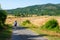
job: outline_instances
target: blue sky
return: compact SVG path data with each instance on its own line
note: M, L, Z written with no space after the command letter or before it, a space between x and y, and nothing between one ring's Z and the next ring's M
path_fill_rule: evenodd
M43 4L52 3L56 4L60 3L60 0L0 0L0 2L2 9L14 9L20 7L24 7L34 5L38 5Z

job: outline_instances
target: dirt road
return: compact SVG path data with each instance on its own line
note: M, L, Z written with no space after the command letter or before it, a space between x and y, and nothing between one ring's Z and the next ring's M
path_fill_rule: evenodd
M17 27L17 29L13 29L12 38L11 40L47 40L47 38L42 37L46 35L39 35L35 33L30 30L29 30L25 27Z

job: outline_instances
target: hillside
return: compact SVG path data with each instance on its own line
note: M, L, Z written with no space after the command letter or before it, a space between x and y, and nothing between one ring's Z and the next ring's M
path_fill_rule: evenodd
M43 15L51 15L49 16L56 15L54 16L59 15L60 15L60 4L54 4L48 3L48 4L36 5L26 7L22 8L18 8L9 10L7 10L8 13L13 14L19 16L27 16L38 15L38 16Z

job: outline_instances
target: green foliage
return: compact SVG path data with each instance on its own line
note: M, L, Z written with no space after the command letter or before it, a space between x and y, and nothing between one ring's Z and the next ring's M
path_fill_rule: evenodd
M22 24L24 24L22 25L30 24L32 23L28 20L25 21L24 20Z
M59 29L59 26L57 20L53 19L50 20L45 23L46 24L42 26L43 28L50 29Z
M12 32L11 29L12 31L12 26L10 25L4 25L8 28L6 30L0 31L0 40L9 40L11 37Z
M0 30L4 29L4 24L7 16L6 11L2 10L0 10Z
M7 15L7 12L3 10L0 10L0 23L1 21L4 25Z
M0 22L0 30L1 32L4 28L4 25Z
M26 17L28 17L28 14L30 16L35 15L39 16L42 15L46 15L53 16L51 15L57 16L55 15L60 15L60 5L59 7L60 3L59 5L57 4L45 4L41 5L38 5L30 6L23 8L19 8L15 9L7 10L8 13L13 14L17 16Z

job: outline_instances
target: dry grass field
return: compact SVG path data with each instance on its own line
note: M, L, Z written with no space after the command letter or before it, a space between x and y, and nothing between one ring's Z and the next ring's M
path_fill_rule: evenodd
M13 24L14 21L17 20L19 24L23 22L25 20L30 20L31 23L35 25L40 26L42 25L49 20L54 18L54 20L55 18L58 22L60 26L60 17L58 16L43 16L31 17L16 17L9 15L11 16L7 16L6 23L7 24Z

